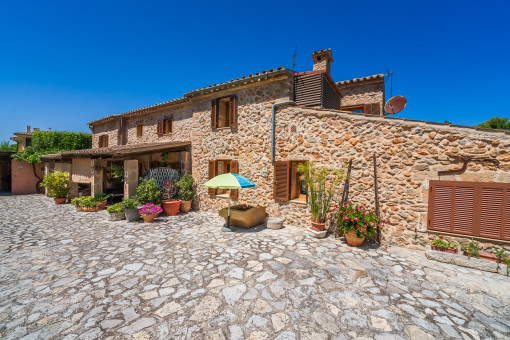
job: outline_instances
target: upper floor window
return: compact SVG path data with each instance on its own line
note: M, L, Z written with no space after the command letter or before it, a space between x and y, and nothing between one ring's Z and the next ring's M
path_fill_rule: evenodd
M143 135L143 122L138 122L137 124L137 128L136 130L137 134L137 138L141 138Z
M108 147L108 135L103 135L99 136L99 148L103 148Z
M355 105L351 106L347 106L341 107L342 112L343 111L349 111L355 113L363 113L373 115L380 115L380 104L378 103L370 103L372 104Z
M229 127L234 127L236 124L237 117L236 94L227 96L216 98L211 101L211 129Z
M157 122L157 134L160 135L171 134L173 129L173 123L171 118L167 118L165 119Z
M25 146L28 147L32 145L32 138L26 138Z

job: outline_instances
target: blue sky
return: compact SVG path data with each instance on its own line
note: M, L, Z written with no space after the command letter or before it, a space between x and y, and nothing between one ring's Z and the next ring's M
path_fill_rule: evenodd
M178 97L190 90L270 68L291 64L295 46L298 45L297 71L311 70L311 52L324 48L333 48L332 76L336 81L381 73L387 68L395 72L393 93L408 97L408 106L398 117L473 125L495 116L510 116L510 0L482 1L259 1L255 2L193 1L176 2L166 1L32 1L0 0L0 140L7 140L14 131L23 131L26 125L53 130L88 131L86 123L103 116L127 111Z

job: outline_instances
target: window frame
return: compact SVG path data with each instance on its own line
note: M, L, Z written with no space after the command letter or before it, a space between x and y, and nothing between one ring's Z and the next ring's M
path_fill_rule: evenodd
M211 129L219 129L237 127L237 94L230 94L232 95L227 95L215 98L211 100ZM226 111L228 124L225 126L219 127L218 124L220 112L220 101L225 99L229 97L229 108L227 113Z
M143 136L143 131L144 126L143 121L138 121L136 127L136 132L137 138L142 138Z
M226 159L222 158L222 159L209 160L209 173L208 175L209 179L219 175L218 170L218 162L228 162L229 172L239 174L239 164L238 160ZM208 190L210 197L223 195L225 193L218 194L218 190L227 190L225 189L221 189L209 188ZM231 189L230 198L238 198L238 189ZM228 173L227 171L223 173ZM214 164L212 168L212 164Z

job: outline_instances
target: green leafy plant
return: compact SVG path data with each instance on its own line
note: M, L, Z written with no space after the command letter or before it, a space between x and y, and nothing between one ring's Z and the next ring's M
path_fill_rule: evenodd
M138 201L142 206L148 203L159 204L161 203L161 193L158 185L155 178L149 179L141 179L141 183L139 185L136 189L136 196Z
M80 197L76 197L72 198L71 203L74 206L81 206L81 202L84 196Z
M345 179L345 171L342 169L328 169L324 167L318 167L312 162L306 162L298 166L298 171L302 174L301 179L305 181L307 186L307 190L308 200L312 217L312 221L316 223L325 223L333 196L342 180Z
M344 233L354 230L357 236L361 238L369 238L377 232L377 226L382 228L386 222L380 218L371 210L367 210L363 207L352 205L350 202L343 205L337 206L331 217L339 230Z
M448 248L448 242L442 239L438 238L436 239L435 239L430 242L431 244L431 245L435 246L439 248Z
M17 146L16 144L12 144L8 141L1 141L0 144L0 152L16 152L17 150Z
M467 253L468 257L476 256L477 258L480 257L480 248L479 243L471 239L471 242L468 244L460 243L462 247Z
M31 163L41 163L40 155L46 154L57 153L63 151L68 151L91 148L92 146L92 138L91 134L79 132L47 131L38 131L33 133L32 138L32 145L25 148L25 151L12 155L12 159L24 161Z
M124 167L122 166L113 164L111 167L111 177L121 182L125 181L124 180Z
M196 193L196 188L193 177L191 174L186 174L178 181L176 182L176 186L177 186L180 198L184 201L191 201L194 197Z
M94 200L98 202L101 202L106 200L111 197L109 196L111 195L105 195L101 193L99 193L94 195Z
M494 254L496 255L498 263L506 263L506 262L509 258L509 257L506 252L504 248L500 248L502 249L496 249L494 250Z
M57 198L65 198L70 190L70 185L69 187L70 180L70 176L68 172L55 171L55 172L47 174L42 181L41 185L49 189L50 191L49 196Z
M493 117L486 121L475 126L482 128L496 129L509 130L510 128L510 121L505 117L501 117L495 116L497 117Z
M454 250L458 249L459 245L458 247L458 244L454 243L449 241L447 247L450 249L454 249Z
M81 202L81 207L92 208L97 207L101 204L99 202L94 199L94 197L90 196L83 196Z
M136 198L123 198L121 204L123 208L124 212L126 210L137 209L139 203Z
M107 212L110 213L120 213L124 211L122 206L121 203L117 203L112 205L108 207L107 208Z

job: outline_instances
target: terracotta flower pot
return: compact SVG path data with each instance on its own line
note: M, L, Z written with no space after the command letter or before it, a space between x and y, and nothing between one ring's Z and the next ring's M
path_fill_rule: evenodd
M163 208L162 206L164 213L168 216L172 216L176 215L179 211L180 205L181 205L181 201L179 200L166 200L162 202Z
M140 218L140 216L138 212L138 209L134 208L136 209L127 209L125 212L126 220L127 218L128 222L135 222L139 220Z
M311 223L312 227L313 230L318 231L324 231L325 229L325 227L326 223L317 223L312 221Z
M498 262L497 256L494 254L489 253L481 251L479 251L480 256L479 257L480 259L484 259L489 260L494 262ZM464 255L467 256L469 255L469 252L465 250L464 251ZM473 257L475 257L474 255Z
M354 230L351 230L344 234L347 242L350 246L358 247L362 245L364 241L365 238L359 238L356 234Z
M120 212L118 213L109 213L109 220L111 221L115 221L122 220L126 218L126 216L124 212Z
M56 198L55 196L54 201L54 203L58 205L61 204L65 204L67 202L67 198Z
M99 202L100 204L98 208L100 209L98 210L104 210L106 208L107 200L103 200L105 201L101 201Z
M142 217L145 223L153 223L155 219L159 214L141 214Z
M192 202L191 200L189 201L181 201L180 208L180 212L187 213L191 210L191 206Z
M82 209L81 207L82 211L87 212L97 212L99 209L99 207L82 207Z
M456 254L458 251L457 249L445 248L439 247L432 245L431 246L432 250L442 251L444 252Z

